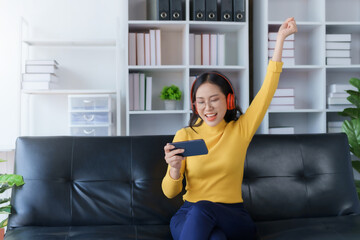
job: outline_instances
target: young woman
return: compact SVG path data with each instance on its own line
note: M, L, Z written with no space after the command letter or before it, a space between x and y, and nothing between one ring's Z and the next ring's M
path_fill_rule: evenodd
M168 165L168 169L162 183L163 192L168 198L172 198L179 194L183 188L182 182L185 173L186 181L186 192L183 197L185 203L172 218L170 225L171 232L175 240L237 239L254 239L256 232L256 227L250 216L244 207L241 190L246 152L250 142L265 114L277 87L283 63L281 63L283 44L286 37L298 31L294 18L289 18L279 28L274 54L269 64L263 85L247 110L245 114L241 115L240 109L236 104L235 94L230 82L225 76L217 72L210 72L202 74L195 80L191 92L191 99L193 106L193 115L190 121L189 127L181 129L175 135L173 142L201 139L205 141L209 151L207 155L188 157L186 158L176 155L183 152L183 149L171 150L175 147L168 143L164 148L166 161Z

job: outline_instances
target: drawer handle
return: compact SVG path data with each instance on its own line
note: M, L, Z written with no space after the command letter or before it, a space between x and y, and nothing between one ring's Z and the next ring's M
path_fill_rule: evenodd
M89 100L85 99L84 98L83 103L88 104L93 102L93 100Z
M83 115L83 117L86 121L91 122L89 121L93 121L95 116L93 115Z
M83 129L84 134L89 135L94 133L95 131L95 129L89 130L84 129L84 131Z

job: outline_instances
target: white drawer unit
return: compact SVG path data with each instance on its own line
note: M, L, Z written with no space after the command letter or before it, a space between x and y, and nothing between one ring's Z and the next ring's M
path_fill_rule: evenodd
M111 96L108 94L91 94L89 95L69 95L68 98L69 122L69 127L70 135L77 136L109 136L113 135L113 119L111 100Z
M71 128L70 126L70 134L73 136L108 136L112 135L112 131L111 126L100 126L80 127L76 127L72 126Z

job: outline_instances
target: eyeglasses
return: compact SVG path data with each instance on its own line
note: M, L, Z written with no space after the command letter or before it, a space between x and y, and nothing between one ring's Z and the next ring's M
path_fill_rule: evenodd
M207 105L211 107L217 106L220 102L220 98L218 97L216 98L208 100L210 101L202 100L203 99L197 100L195 101L195 105L197 109L205 109Z

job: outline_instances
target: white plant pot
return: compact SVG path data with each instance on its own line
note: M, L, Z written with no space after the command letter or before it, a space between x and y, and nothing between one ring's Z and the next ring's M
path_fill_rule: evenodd
M176 110L177 101L175 100L164 100L165 108L165 110Z

